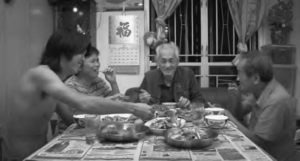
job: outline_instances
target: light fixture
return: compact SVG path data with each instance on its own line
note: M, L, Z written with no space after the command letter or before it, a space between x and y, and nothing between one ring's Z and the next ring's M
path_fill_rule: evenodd
M142 2L139 2L135 3L135 6L141 6L139 7L143 6L143 3Z
M78 8L77 7L73 7L73 12L76 12L74 13L78 12Z

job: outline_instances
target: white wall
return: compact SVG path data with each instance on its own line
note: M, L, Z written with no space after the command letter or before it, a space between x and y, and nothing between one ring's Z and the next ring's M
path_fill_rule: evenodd
M129 88L139 86L143 78L145 71L145 69L147 65L145 65L145 59L146 59L145 55L146 51L145 52L144 45L143 36L145 32L144 12L142 11L134 11L130 12L126 12L126 15L135 14L133 15L138 15L139 19L140 30L139 31L140 57L139 74L131 75L133 74L117 74L117 82L119 86L121 94L122 93L123 93ZM120 15L123 13L121 12L98 12L97 15L96 29L97 37L97 47L99 50L101 54L100 55L100 59L101 65L100 70L102 70L107 67L109 66L109 42L108 44L109 33L108 26L109 28L108 21L109 15ZM100 77L103 77L103 74L100 74Z

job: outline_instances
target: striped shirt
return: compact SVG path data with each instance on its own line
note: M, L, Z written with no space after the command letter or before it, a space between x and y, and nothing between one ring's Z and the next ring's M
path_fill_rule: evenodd
M81 93L89 95L96 96L106 97L112 95L112 91L105 81L101 78L99 77L91 83L89 85L81 83L78 78L78 77L74 75L65 81L65 84L69 87L76 90L77 91Z

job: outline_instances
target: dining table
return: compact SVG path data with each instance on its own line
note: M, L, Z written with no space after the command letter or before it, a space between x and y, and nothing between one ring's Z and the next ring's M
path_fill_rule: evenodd
M96 128L87 127L83 128L78 126L77 124L73 124L67 128L64 132L53 139L44 146L39 149L26 158L25 161L68 161L72 160L77 161L81 160L86 161L90 160L107 161L154 161L171 161L175 160L186 161L272 161L275 159L267 153L244 135L236 126L233 122L228 121L223 128L213 129L217 131L218 135L210 146L198 149L178 148L168 145L165 141L165 137L151 134L146 135L146 136L138 141L130 142L111 142L103 140L97 138L96 132ZM187 127L190 123L186 123Z

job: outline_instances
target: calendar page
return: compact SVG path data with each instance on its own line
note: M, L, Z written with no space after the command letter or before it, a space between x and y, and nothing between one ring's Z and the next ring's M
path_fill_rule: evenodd
M134 15L114 15L110 16L109 17L109 43L110 57L109 61L111 66L137 66L140 64L140 60L139 33L138 16Z
M140 53L139 46L135 45L110 45L110 65L112 66L116 66L120 65L124 66L129 65L139 65L139 61L140 59L139 55Z

